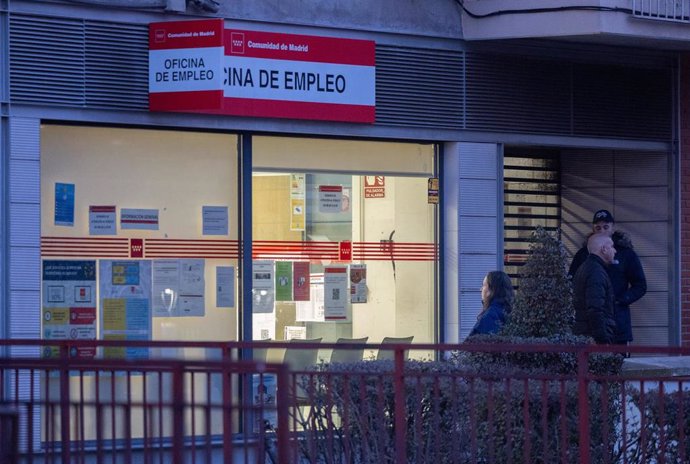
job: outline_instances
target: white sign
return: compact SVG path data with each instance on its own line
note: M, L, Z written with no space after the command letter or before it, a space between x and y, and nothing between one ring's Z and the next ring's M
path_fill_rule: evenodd
M116 206L97 206L91 205L89 208L89 235L116 235Z
M203 235L228 235L228 207L224 206L203 206L202 209L203 231Z
M159 230L159 209L121 209L120 226L121 229L131 229L154 230Z

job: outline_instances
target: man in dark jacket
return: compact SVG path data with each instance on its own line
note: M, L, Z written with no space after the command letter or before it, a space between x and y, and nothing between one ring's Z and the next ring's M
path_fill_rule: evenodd
M630 237L625 233L615 230L614 218L608 210L599 210L593 216L593 232L607 235L612 238L616 250L616 254L613 264L607 267L607 272L614 288L615 298L614 316L617 328L614 343L625 344L633 340L630 305L641 298L645 294L647 289L646 278L639 258L633 248ZM583 246L575 255L570 267L569 273L572 277L588 256L587 246Z
M586 335L592 337L599 344L611 344L614 340L616 329L616 323L614 319L614 289L606 269L614 260L616 252L611 238L603 234L593 234L588 241L588 248L589 254L574 276L574 289L575 323L573 331L576 335Z

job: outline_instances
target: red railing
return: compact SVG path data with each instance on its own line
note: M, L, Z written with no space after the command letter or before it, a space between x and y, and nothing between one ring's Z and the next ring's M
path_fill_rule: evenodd
M465 344L461 345L404 344L395 345L307 343L237 342L224 343L0 340L0 447L17 438L14 450L0 450L5 462L40 462L249 463L452 462L490 463L519 462L606 463L688 462L690 449L690 369L682 366L690 349L594 346ZM639 359L644 355L660 355L680 366L671 372L618 370L614 364L622 359L610 354L628 352ZM275 361L284 349L318 352L316 364L287 366ZM355 349L363 361L342 363L328 363L330 350ZM392 350L393 360L375 360L378 350ZM70 353L96 353L94 358L70 357ZM56 357L41 357L41 353L55 353L45 348L58 346ZM132 359L112 357L126 353L140 358ZM5 430L18 431L8 439Z

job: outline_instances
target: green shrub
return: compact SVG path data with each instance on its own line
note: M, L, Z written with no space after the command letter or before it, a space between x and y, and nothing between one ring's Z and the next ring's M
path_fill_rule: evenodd
M407 361L403 381L405 408L406 462L442 463L461 462L493 462L542 463L559 461L564 456L566 462L579 463L578 386L574 376L545 375L541 378L528 378L523 372L510 368L486 370L443 361ZM302 379L304 388L310 388L314 398L312 406L299 414L298 423L304 434L300 449L306 463L396 463L395 446L395 399L393 363L388 360L341 365L326 366L314 377ZM593 408L590 418L591 442L591 462L602 462L613 457L614 449L603 437L613 435L612 417L617 417L613 403L607 400L607 409ZM588 385L588 397L591 404L602 405L602 398L614 398L618 393L604 384L593 382Z
M505 335L528 337L548 337L554 335L571 333L574 316L574 309L572 299L572 284L567 274L568 264L568 255L562 241L539 226L532 235L528 258L521 270L514 307L503 330Z

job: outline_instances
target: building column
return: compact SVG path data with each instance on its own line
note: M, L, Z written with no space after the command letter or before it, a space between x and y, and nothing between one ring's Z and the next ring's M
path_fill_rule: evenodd
M683 54L680 60L680 83L679 94L680 100L679 104L680 108L679 134L680 146L680 229L680 311L681 315L680 326L680 345L685 346L690 346L690 54Z

